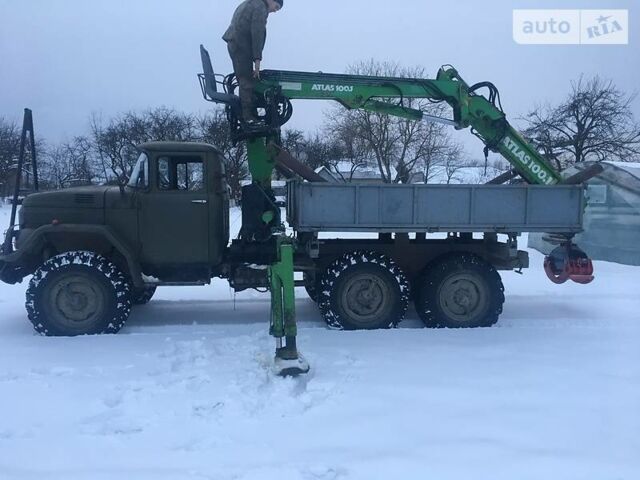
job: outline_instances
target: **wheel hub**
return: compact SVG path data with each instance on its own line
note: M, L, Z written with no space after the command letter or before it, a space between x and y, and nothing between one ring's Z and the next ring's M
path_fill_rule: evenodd
M468 320L474 317L481 311L485 304L485 300L482 289L479 283L469 275L457 275L447 280L442 286L440 294L440 301L442 308L446 310L449 315L459 320Z
M377 317L381 311L385 308L388 294L386 285L376 277L371 275L359 275L351 280L343 296L343 303L351 315L363 321L370 320Z
M50 297L54 311L60 317L67 322L85 322L101 312L102 308L102 297L97 287L82 276L73 275L61 279L53 286Z

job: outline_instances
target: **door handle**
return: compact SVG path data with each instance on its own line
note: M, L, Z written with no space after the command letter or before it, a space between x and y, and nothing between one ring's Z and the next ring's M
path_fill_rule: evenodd
M192 200L191 203L196 204L206 204L209 202L206 200Z

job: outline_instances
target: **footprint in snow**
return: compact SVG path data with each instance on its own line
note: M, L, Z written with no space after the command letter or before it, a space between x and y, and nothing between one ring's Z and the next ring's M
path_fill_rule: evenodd
M28 430L23 430L5 429L0 431L0 441L10 441L18 439L29 439L34 437L34 433Z
M23 376L17 374L9 373L7 374L0 375L0 383L13 383L23 378Z
M80 429L81 434L93 436L107 436L134 435L144 432L144 427L133 419L128 418L120 412L112 410L83 419Z
M204 404L194 405L192 408L192 413L194 417L202 418L207 419L213 416L218 412L224 407L224 402L216 402L211 404Z
M103 404L107 407L111 409L115 408L123 404L124 394L121 392L112 392L112 393L103 398Z
M32 376L36 376L41 377L41 376L52 377L64 377L73 375L76 371L76 368L62 367L43 367L41 368L31 369L30 373Z
M336 480L347 477L348 471L341 467L336 467L314 466L315 467L310 467L300 472L302 476L305 480Z

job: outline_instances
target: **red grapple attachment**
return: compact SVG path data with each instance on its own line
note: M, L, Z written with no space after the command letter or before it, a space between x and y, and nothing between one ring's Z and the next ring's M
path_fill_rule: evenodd
M562 245L554 250L550 255L545 258L544 265L545 272L551 281L557 284L562 284L570 280L580 284L590 284L594 279L594 268L591 260L586 253L570 242Z

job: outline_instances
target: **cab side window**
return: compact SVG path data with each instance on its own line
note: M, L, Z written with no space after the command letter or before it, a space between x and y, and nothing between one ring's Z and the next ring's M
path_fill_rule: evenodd
M129 180L128 185L133 188L146 189L149 185L149 161L147 155L142 152L136 164Z
M198 157L177 157L163 156L158 159L158 189L166 191L205 192L205 184L204 165L202 159Z

